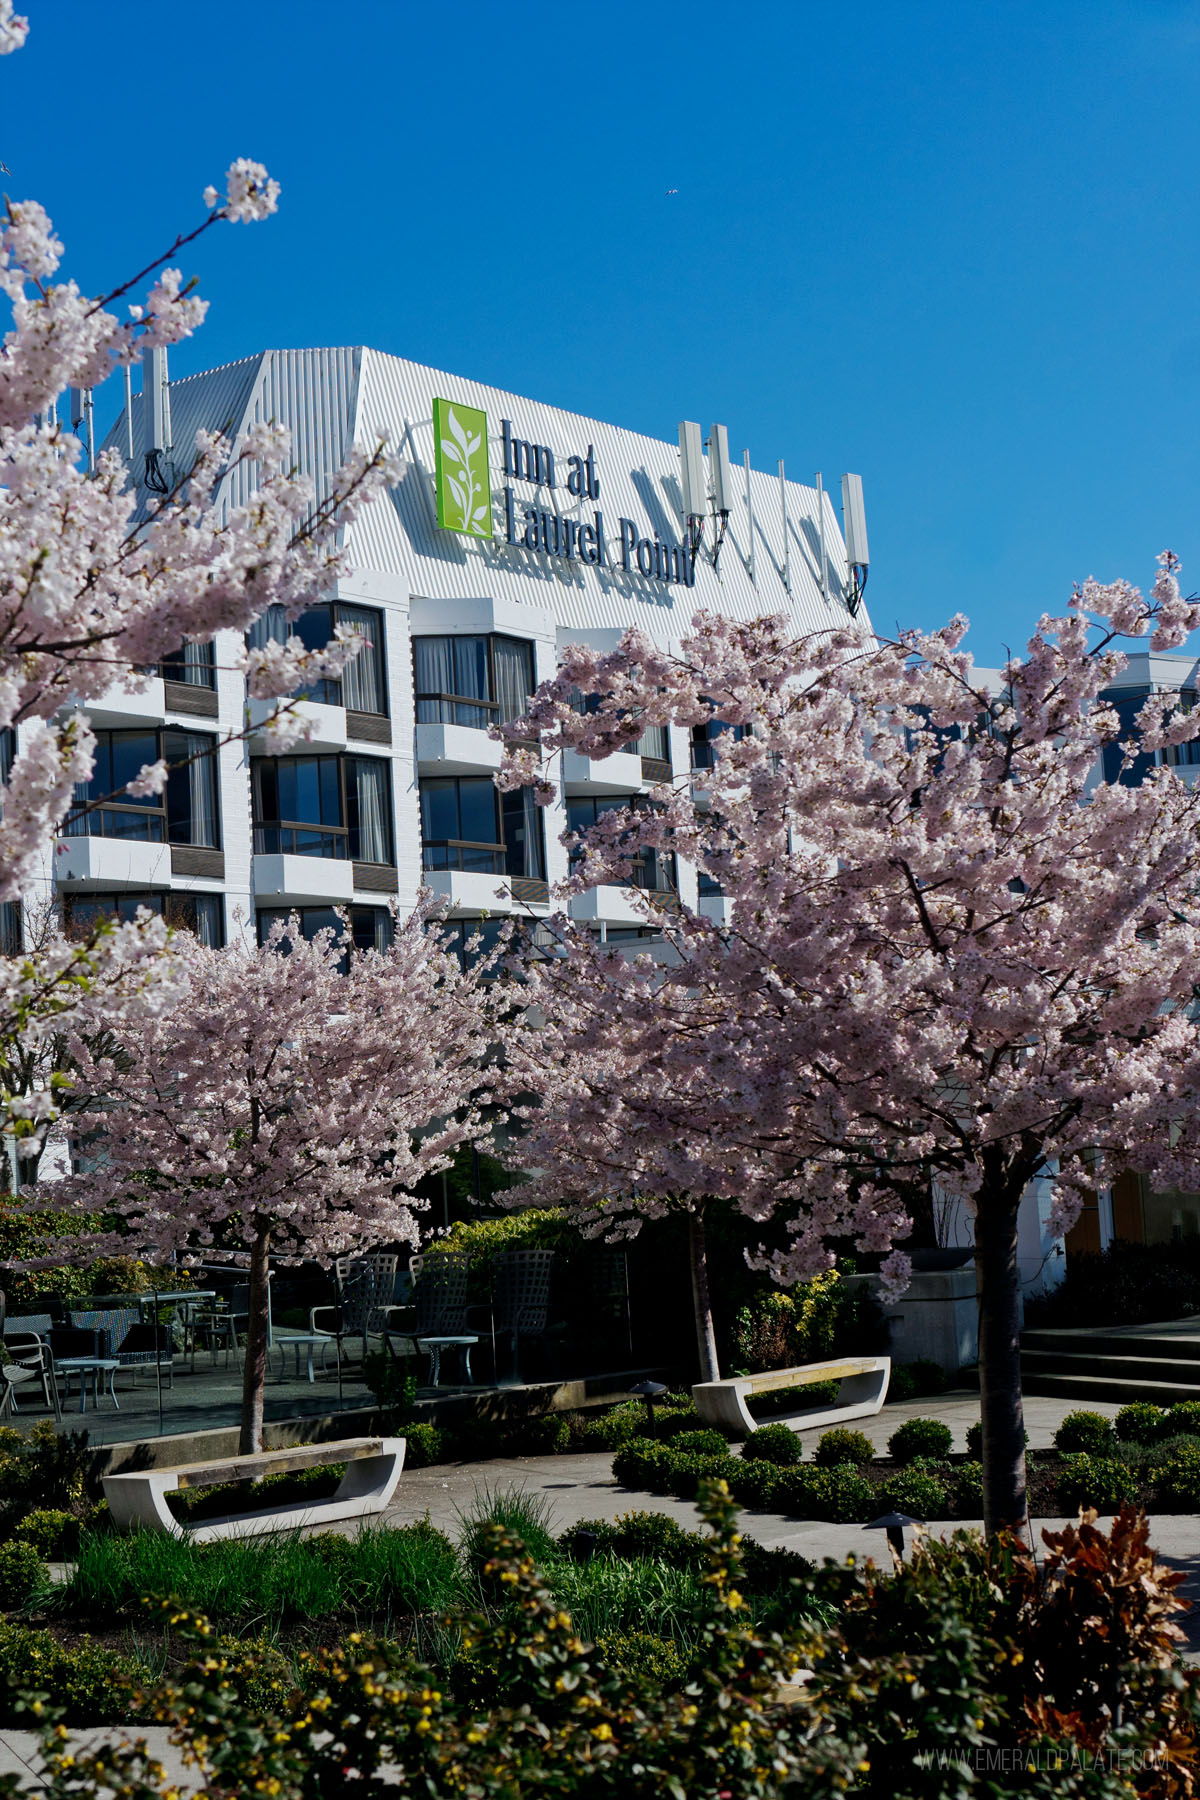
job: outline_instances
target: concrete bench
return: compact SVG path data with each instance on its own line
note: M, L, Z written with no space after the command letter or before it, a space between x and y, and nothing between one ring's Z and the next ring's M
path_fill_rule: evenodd
M734 1435L744 1436L766 1421L756 1421L746 1403L748 1396L790 1388L839 1381L838 1393L833 1402L815 1406L770 1421L784 1424L798 1431L878 1413L884 1401L890 1377L890 1356L844 1358L695 1385L691 1391L701 1419Z
M402 1470L406 1446L405 1438L360 1438L229 1457L221 1460L103 1476L103 1488L115 1526L120 1530L145 1529L164 1531L179 1539L199 1542L280 1532L379 1514L391 1502ZM342 1463L348 1464L336 1493L329 1498L286 1505L272 1511L208 1520L191 1527L174 1518L165 1499L171 1491L262 1479L269 1475Z

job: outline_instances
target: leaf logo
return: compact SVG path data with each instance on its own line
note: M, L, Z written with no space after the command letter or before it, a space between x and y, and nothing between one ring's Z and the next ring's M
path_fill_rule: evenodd
M491 494L487 454L487 421L485 412L436 397L433 402L435 441L435 478L438 526L443 529L483 538L492 537Z

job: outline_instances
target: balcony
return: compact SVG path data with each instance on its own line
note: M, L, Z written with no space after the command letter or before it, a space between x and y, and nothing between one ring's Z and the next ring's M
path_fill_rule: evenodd
M275 853L254 854L252 880L255 899L275 904L300 905L316 902L336 903L349 902L355 893L354 864L348 859Z
M54 876L59 885L95 885L110 889L137 889L170 884L172 851L168 844L132 839L95 836L75 836L57 841L54 862Z
M699 915L711 920L719 926L725 927L731 924L733 915L733 903L725 896L701 895L698 901L698 909Z
M303 741L314 749L345 750L348 740L346 708L307 700L293 702L294 716L305 721L312 733ZM249 749L252 755L271 753L269 743L262 735L261 728L282 702L251 698L247 703L247 721L250 732Z
M572 898L570 902L570 917L580 921L601 921L614 926L644 925L649 922L645 905L634 895L641 895L641 890L602 884Z
M453 869L426 870L422 872L422 881L436 897L450 902L451 913L473 915L534 909L548 911L549 896L546 882L532 878L512 877L505 874Z
M85 711L93 726L98 729L120 729L161 722L166 710L165 683L160 677L155 676L147 681L144 691L134 692L114 688L102 700L80 703L80 710Z
M447 723L421 723L416 726L416 748L419 774L434 775L493 773L501 767L504 746L490 738L485 730Z
M632 794L641 791L645 784L642 757L638 754L620 752L594 762L575 751L564 751L563 756L563 777L567 796L593 793L597 788L611 794Z

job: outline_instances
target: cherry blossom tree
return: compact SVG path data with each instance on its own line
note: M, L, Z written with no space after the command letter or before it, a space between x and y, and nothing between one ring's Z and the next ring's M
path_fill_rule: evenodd
M104 452L88 472L77 439L56 422L56 400L69 387L96 389L153 348L177 344L201 325L206 305L171 260L218 223L255 223L276 211L279 188L260 164L239 157L226 174L223 194L209 187L202 221L136 274L95 297L58 275L64 251L43 208L35 200L4 201L0 214L0 289L11 312L0 361L0 734L21 726L19 747L2 790L0 821L0 900L15 900L43 867L79 783L92 775L94 742L85 707L115 688L144 688L150 669L186 641L208 641L222 628L240 633L269 606L280 605L291 619L322 597L345 569L342 528L399 470L383 444L354 449L322 494L295 472L287 432L267 422L248 433L236 459L254 466L255 490L246 505L225 507L220 490L234 454L223 438L202 432L181 457L179 476L164 494L141 496L116 452ZM71 995L83 992L94 955L105 965L105 988L115 1006L122 990L117 970L129 958L132 989L140 991L145 971L140 929L99 932L91 944L51 947L43 957L0 960L0 1037L39 1030L37 1007L44 999L58 1025ZM272 699L322 675L336 675L357 646L341 640L310 656L295 635L286 644L239 652L250 695ZM21 48L29 23L0 0L0 56ZM270 724L278 750L302 731L293 707L282 702ZM144 770L129 792L160 791L169 773L160 762ZM39 1131L52 1109L44 1090L26 1119Z
M174 1004L141 1014L133 1031L112 1030L103 1040L81 1028L71 1046L76 1090L95 1096L93 1110L65 1113L62 1128L93 1164L91 1173L56 1184L42 1204L121 1216L113 1236L86 1239L88 1257L136 1246L153 1260L195 1256L218 1247L249 1259L250 1291L241 1437L242 1452L261 1449L267 1349L268 1258L333 1257L373 1243L417 1238L415 1186L424 1176L448 1166L457 1145L483 1133L479 1109L486 1092L489 1015L484 962L465 973L419 908L398 926L389 950L349 951L330 929L306 942L296 920L275 926L267 945L213 950L180 933L167 958L175 972Z
M1126 584L1084 583L1063 617L1044 617L996 684L973 669L961 617L941 631L879 644L847 629L796 641L784 619L744 623L701 615L676 656L631 631L611 656L574 648L509 736L602 759L657 723L725 725L701 793L689 780L657 791L653 811L610 813L587 835L569 889L627 877L637 848L673 851L707 871L727 898L726 923L675 906L652 911L668 945L662 959L628 961L560 919L560 949L528 971L529 1021L508 1047L513 1088L532 1094L521 1153L540 1197L565 1203L591 1230L628 1229L666 1205L723 1202L786 1227L788 1246L757 1259L785 1284L831 1266L835 1239L880 1253L886 1295L906 1287L910 1199L934 1179L973 1215L979 1296L985 1507L989 1529L1022 1521L1026 1508L1019 1360L1018 1204L1035 1176L1054 1180L1056 1230L1068 1228L1084 1197L1128 1167L1167 1187L1200 1185L1200 1048L1194 1003L1200 982L1200 794L1170 765L1132 786L1097 781L1101 753L1122 731L1105 691L1123 667L1122 639L1171 650L1200 625L1200 607L1182 597L1169 555L1148 598ZM1139 712L1136 744L1168 753L1200 735L1200 716L1159 695ZM553 786L535 751L511 748L501 783ZM576 711L578 691L599 696L596 711Z

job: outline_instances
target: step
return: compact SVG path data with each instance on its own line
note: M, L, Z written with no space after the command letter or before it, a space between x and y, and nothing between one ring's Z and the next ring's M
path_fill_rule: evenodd
M1021 1364L1023 1373L1075 1375L1082 1374L1117 1380L1133 1380L1147 1382L1161 1382L1172 1385L1200 1386L1200 1366L1195 1361L1159 1356L1134 1359L1103 1354L1072 1356L1059 1351L1028 1350L1022 1345Z
M1123 1334L1045 1330L1023 1332L1020 1341L1022 1351L1031 1350L1077 1355L1098 1355L1106 1357L1138 1359L1149 1356L1175 1361L1200 1361L1200 1320L1195 1338L1163 1333Z
M1144 1401L1162 1406L1185 1400L1200 1400L1200 1382L1193 1384L1177 1382L1146 1381L1125 1377L1118 1378L1080 1373L1048 1373L1036 1371L1027 1372L1022 1368L1022 1389L1029 1395L1073 1398L1082 1401L1100 1401L1123 1404Z

